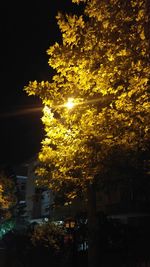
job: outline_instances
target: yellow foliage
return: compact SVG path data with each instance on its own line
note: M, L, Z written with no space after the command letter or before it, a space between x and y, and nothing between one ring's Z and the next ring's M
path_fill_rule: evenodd
M31 82L25 89L28 94L34 94L40 97L44 106L42 121L45 128L45 138L43 138L41 150L39 154L39 159L44 168L38 170L39 175L45 178L46 183L58 192L64 183L73 187L72 193L68 192L68 198L73 199L76 195L77 189L85 189L88 183L92 181L96 174L103 174L104 163L109 157L110 152L117 147L120 149L146 149L148 137L148 125L150 118L149 93L149 80L150 66L148 58L149 48L149 41L144 33L147 20L145 12L145 0L132 0L126 2L119 0L102 1L92 0L73 0L74 3L86 2L84 16L68 15L58 14L57 19L60 30L62 34L62 44L56 43L49 48L47 52L50 57L49 64L56 72L50 82ZM64 104L69 97L74 97L75 103L74 107L68 111ZM47 169L52 173L48 174Z
M8 178L7 178L3 172L0 172L0 208L3 209L7 210L8 209L13 206L16 202L16 199L14 191L14 182L12 181Z
M144 30L140 33L140 37L143 41L145 39L145 35Z

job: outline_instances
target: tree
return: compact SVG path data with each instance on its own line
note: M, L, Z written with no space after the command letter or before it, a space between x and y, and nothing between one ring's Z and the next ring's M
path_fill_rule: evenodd
M68 199L73 199L82 191L87 192L89 215L88 219L89 227L89 266L96 266L96 258L94 245L96 224L96 202L95 189L102 181L106 162L112 152L116 150L137 152L148 149L150 112L149 91L149 76L150 68L149 61L148 18L145 0L128 0L124 1L120 0L72 0L73 3L85 3L85 9L83 15L64 15L60 13L57 16L58 25L62 34L62 43L56 43L48 49L47 53L50 57L49 64L55 71L52 81L40 82L34 81L25 86L26 92L30 95L36 95L40 97L44 106L42 120L45 127L45 138L42 142L42 146L39 157L41 164L36 171L41 178L38 183L46 185L56 191L65 188ZM65 103L69 97L70 102L69 109Z
M2 220L10 218L12 215L12 208L14 208L16 203L15 186L15 182L10 178L12 177L7 176L5 172L1 170L0 173L0 208Z
M37 224L34 228L33 232L31 236L31 240L34 246L40 246L47 247L55 254L57 254L61 249L62 244L63 246L63 241L65 233L63 228L52 223L48 222L49 223L44 223L39 225Z

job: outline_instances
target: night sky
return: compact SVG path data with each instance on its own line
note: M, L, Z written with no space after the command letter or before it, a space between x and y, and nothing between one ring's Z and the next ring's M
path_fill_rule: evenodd
M44 134L42 123L40 119L42 114L41 111L32 112L30 110L41 106L40 100L35 97L28 97L23 88L30 81L39 80L51 80L52 72L48 64L48 56L45 51L56 41L60 42L60 34L55 17L59 9L60 10L70 12L74 12L75 6L71 4L71 0L50 0L38 1L32 0L30 1L4 1L1 4L0 13L0 63L0 100L0 165L5 164L18 164L22 163L36 155L39 151L40 147L40 143Z

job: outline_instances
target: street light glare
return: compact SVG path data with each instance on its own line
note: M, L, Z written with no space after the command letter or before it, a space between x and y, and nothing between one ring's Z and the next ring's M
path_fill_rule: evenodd
M72 109L74 106L74 102L73 104L74 99L72 98L68 98L68 101L65 106L69 109Z

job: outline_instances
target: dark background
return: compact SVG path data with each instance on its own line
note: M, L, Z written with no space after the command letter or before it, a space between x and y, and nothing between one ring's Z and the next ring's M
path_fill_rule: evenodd
M29 97L23 90L24 86L28 84L29 81L35 81L50 80L52 75L52 71L48 65L48 57L46 50L56 41L60 41L61 37L55 17L58 11L59 10L73 13L79 8L75 5L71 4L71 0L46 0L42 1L29 0L25 1L3 1L0 5L0 90L0 165L5 164L20 164L36 155L40 149L40 143L44 135L43 126L40 118L42 115L41 111L36 111L36 107L41 107L41 103L39 99L35 97Z

